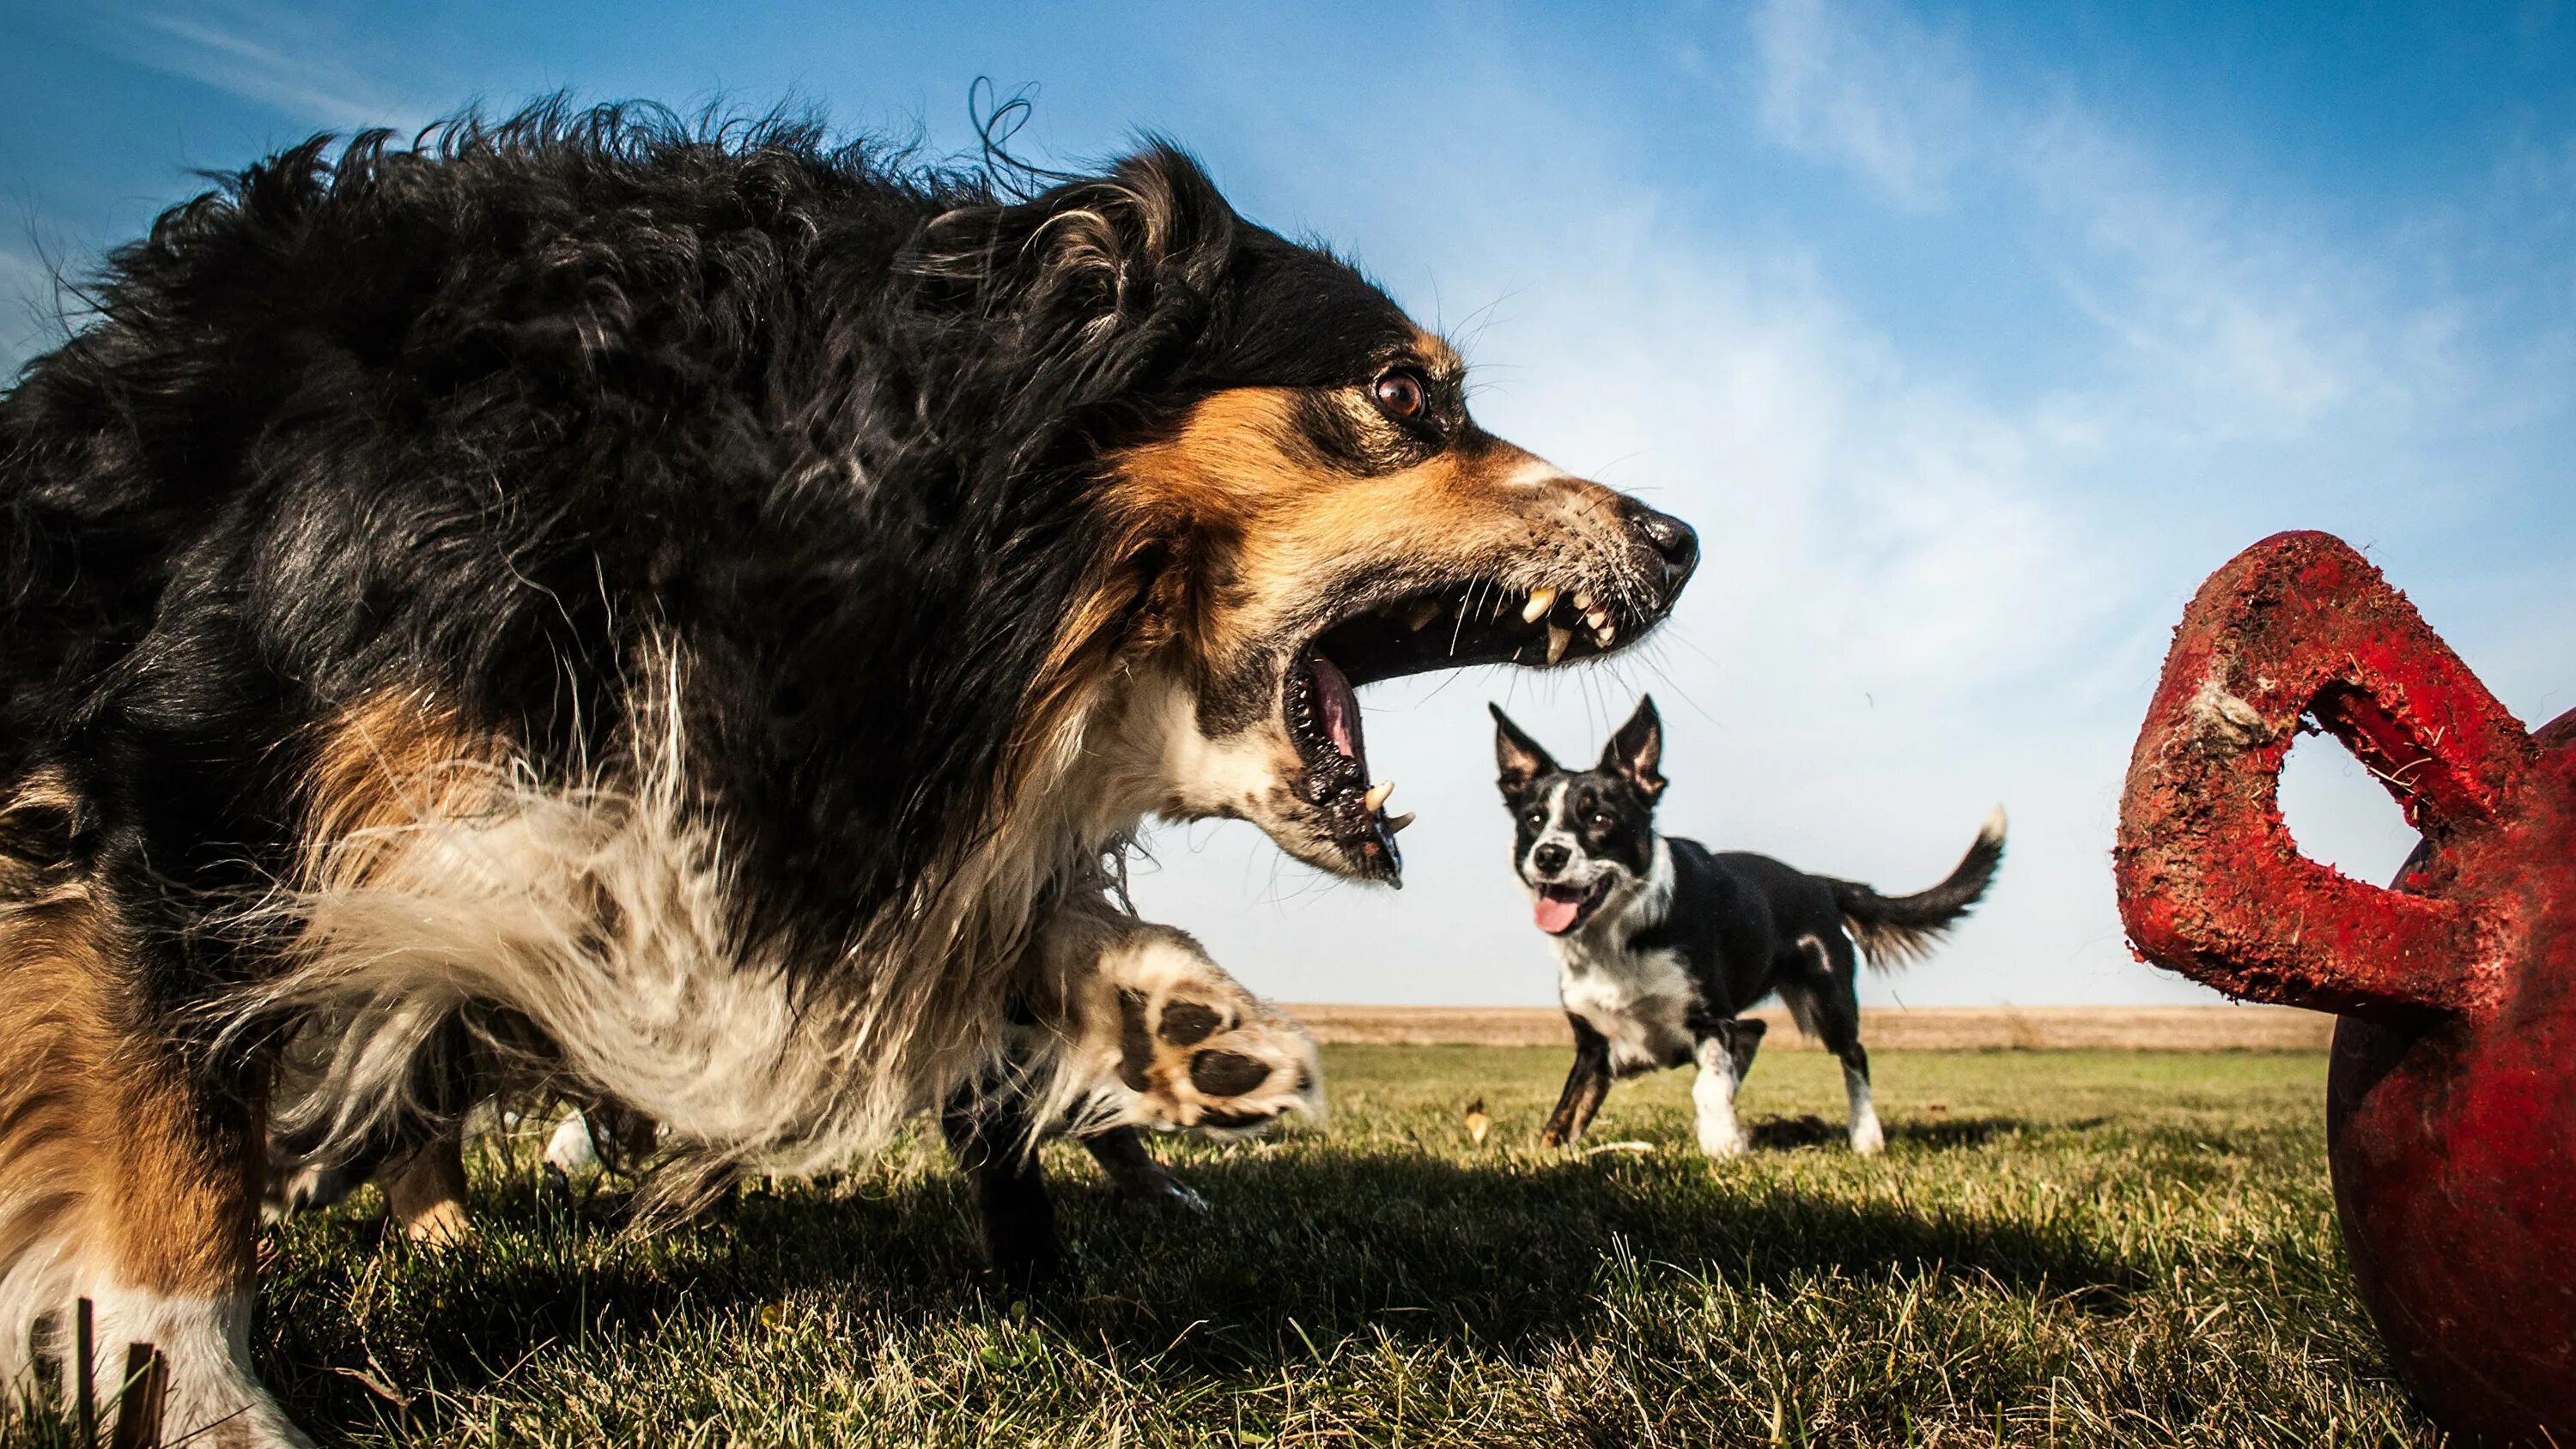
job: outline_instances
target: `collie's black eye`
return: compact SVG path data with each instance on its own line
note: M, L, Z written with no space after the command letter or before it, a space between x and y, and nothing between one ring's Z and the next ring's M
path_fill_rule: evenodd
M1406 421L1418 420L1426 415L1429 407L1429 395L1426 382L1421 375L1408 369L1397 369L1381 375L1372 386L1373 400L1389 417Z

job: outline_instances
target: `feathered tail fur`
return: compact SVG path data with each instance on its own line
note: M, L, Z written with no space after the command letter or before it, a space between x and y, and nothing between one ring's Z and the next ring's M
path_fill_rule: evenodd
M1920 961L1981 899L1990 886L2005 852L2006 820L2004 809L1997 805L1954 870L1936 886L1912 895L1888 898L1864 883L1837 880L1830 882L1847 929L1873 969L1895 969Z

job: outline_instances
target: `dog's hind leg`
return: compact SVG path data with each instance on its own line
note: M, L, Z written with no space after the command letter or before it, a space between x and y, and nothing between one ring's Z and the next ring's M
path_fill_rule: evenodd
M1885 1137L1874 1107L1868 1057L1860 1041L1856 989L1857 955L1848 936L1837 930L1829 936L1802 935L1796 943L1821 976L1803 990L1804 1002L1792 1002L1793 1009L1840 1061L1847 1093L1849 1142L1853 1151L1867 1156L1883 1150Z
M1850 1144L1853 1152L1871 1156L1883 1150L1885 1141L1883 1129L1875 1110L1867 1055L1854 1030L1849 1040L1838 1046L1828 1044L1841 1061L1847 1094Z
M1542 1148L1560 1147L1582 1138L1611 1087L1607 1039L1587 1021L1570 1013L1568 1017L1576 1039L1576 1055L1558 1103L1549 1116L1541 1134Z
M256 1379L249 1356L260 1157L254 1109L186 1061L152 1007L141 937L95 880L58 877L23 891L26 862L12 860L0 871L23 878L0 887L0 1113L0 1400L27 1391L39 1356L60 1362L68 1391L75 1379L77 1303L89 1300L94 1401L112 1402L122 1389L129 1345L149 1343L165 1366L158 1420L163 1442L256 1449L306 1443Z

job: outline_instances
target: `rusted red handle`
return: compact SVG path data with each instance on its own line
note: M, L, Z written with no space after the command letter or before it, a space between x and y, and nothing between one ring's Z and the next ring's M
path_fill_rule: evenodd
M2365 558L2330 534L2285 532L2248 548L2204 583L2181 623L2130 765L2114 862L2121 909L2131 940L2146 958L2239 997L2366 1015L2475 1010L2493 1001L2503 968L2502 924L2484 902L2444 896L2439 849L2486 830L2511 813L2536 751L2529 736ZM2362 759L2438 849L2419 895L2358 883L2300 854L2277 809L2278 775L2304 715L2312 717Z

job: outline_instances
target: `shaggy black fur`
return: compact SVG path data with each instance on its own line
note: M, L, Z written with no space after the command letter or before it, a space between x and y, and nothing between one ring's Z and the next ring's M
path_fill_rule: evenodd
M651 109L545 106L498 124L461 120L406 150L381 133L304 143L172 212L108 262L95 324L31 366L0 408L9 608L0 737L12 773L60 764L95 808L77 843L183 937L199 892L248 888L285 871L303 728L376 689L428 679L550 767L600 755L618 735L623 685L656 636L685 645L689 772L740 862L745 931L825 963L925 869L955 820L984 818L1003 745L1098 545L1091 460L1230 383L1355 383L1407 324L1349 267L1241 221L1186 156L1156 145L1101 177L1017 197L985 175L909 167L796 122L692 130ZM178 977L202 984L245 968L209 958Z

